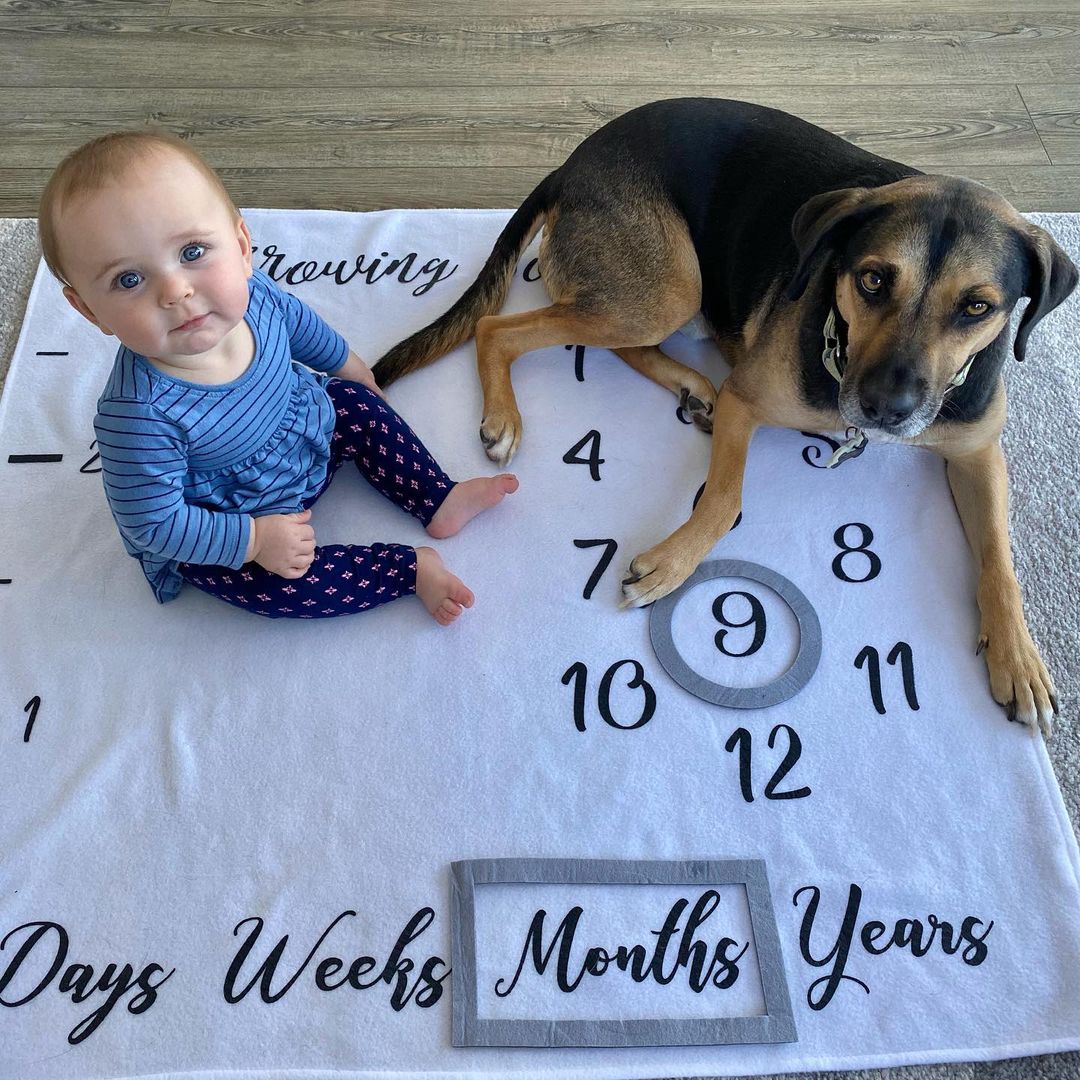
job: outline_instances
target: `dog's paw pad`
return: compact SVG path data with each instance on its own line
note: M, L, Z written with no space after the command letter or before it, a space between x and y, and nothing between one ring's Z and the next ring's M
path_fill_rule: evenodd
M509 463L519 446L521 433L520 422L513 419L500 419L496 417L485 417L480 428L480 438L488 458L497 464L504 466Z
M694 424L707 433L712 431L712 416L714 407L712 402L705 400L693 393L687 388L682 388L680 395L680 406Z

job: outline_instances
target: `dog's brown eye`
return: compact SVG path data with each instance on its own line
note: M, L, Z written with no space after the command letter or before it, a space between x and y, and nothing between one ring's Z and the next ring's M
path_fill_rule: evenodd
M880 292L884 284L884 280L882 275L876 271L872 270L866 270L861 273L859 277L859 283L864 292L871 294L875 294Z
M988 302L982 301L969 301L964 308L964 314L969 317L976 318L984 316L991 310L991 306Z

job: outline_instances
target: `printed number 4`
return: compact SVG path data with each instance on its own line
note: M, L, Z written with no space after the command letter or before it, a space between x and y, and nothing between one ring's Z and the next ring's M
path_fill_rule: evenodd
M591 430L568 450L563 456L562 460L568 464L583 464L589 466L591 478L595 481L600 481L599 467L606 460L600 457L600 433L596 430ZM589 443L593 444L588 457L581 457L575 456Z

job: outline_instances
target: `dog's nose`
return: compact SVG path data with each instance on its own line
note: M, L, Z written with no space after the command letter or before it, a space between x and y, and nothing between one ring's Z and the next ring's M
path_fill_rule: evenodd
M895 427L910 417L918 407L921 400L918 383L907 367L893 368L879 368L869 373L860 385L859 404L868 422L887 427Z
M860 396L860 405L864 414L868 420L886 427L896 426L912 415L919 403L913 391L904 391L890 395L867 395L864 391Z

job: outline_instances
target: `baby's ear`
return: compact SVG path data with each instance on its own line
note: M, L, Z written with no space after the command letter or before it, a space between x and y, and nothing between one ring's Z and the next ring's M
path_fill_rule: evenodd
M242 217L238 217L237 222L237 235L240 246L246 274L250 277L252 273L253 265L252 259L253 247L251 235L246 223Z
M68 286L63 287L63 294L71 306L82 316L100 329L104 334L112 336L112 332L99 321L91 310L77 293Z

